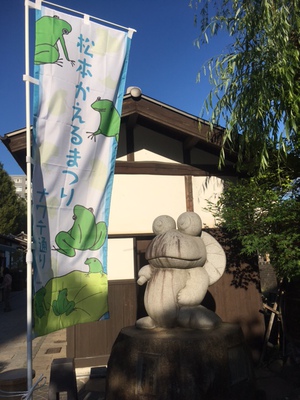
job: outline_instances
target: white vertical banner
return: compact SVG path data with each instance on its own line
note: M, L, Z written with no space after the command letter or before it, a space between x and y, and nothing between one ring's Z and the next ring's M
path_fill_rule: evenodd
M121 112L131 39L130 32L105 26L92 21L88 17L82 18L43 7L36 12L35 65L35 77L40 81L34 92L34 128L33 143L34 165L32 184L33 198L34 280L33 314L35 335L38 336L79 323L108 318L107 287L107 231L115 161L119 135Z

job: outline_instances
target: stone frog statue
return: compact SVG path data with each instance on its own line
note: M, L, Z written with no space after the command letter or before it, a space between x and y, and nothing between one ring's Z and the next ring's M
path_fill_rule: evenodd
M185 212L178 217L176 230L176 222L172 217L165 215L159 216L154 220L152 228L156 236L147 248L145 256L149 264L140 269L137 284L142 285L147 283L144 299L145 306L148 316L136 321L136 327L143 329L153 329L157 327L170 328L178 326L194 329L212 328L222 322L216 314L200 304L207 292L208 287L217 281L224 273L226 262L226 256L220 244L210 235L202 230L202 221L198 214L191 212Z

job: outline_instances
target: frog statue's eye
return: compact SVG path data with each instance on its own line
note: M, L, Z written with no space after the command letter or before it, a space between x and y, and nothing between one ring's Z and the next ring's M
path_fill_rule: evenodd
M178 230L183 233L194 236L198 236L201 234L202 228L202 223L201 219L198 214L197 214L193 212L186 212L182 214L178 218L177 222Z
M171 229L176 229L176 224L175 220L171 217L166 215L161 215L154 220L152 227L153 232L157 235L164 233Z

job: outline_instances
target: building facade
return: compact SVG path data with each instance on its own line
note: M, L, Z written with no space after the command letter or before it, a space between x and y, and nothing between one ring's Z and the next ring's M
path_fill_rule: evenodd
M218 164L223 130L217 126L211 133L209 123L142 94L137 97L129 92L124 97L121 126L111 203L108 238L109 320L77 325L67 329L67 355L75 358L76 366L89 366L106 364L113 344L119 332L123 327L134 324L137 319L144 315L143 300L144 287L139 287L136 283L138 270L146 264L145 251L153 237L152 222L158 215L167 214L177 220L178 216L185 211L193 211L199 214L203 223L203 228L216 236L220 236L213 217L207 210L208 201L216 202L222 192L225 180L236 180L237 176L234 166L236 155L228 153L226 164L220 171ZM213 310L226 322L239 323L255 355L259 351L264 335L264 323L263 316L259 311L262 305L258 284L258 271L253 263L234 256L238 252L226 238L221 238L222 244L228 259L226 272L220 280L209 288L205 305ZM25 130L20 130L7 135L2 139L25 172ZM247 274L247 288L239 283L243 273Z
M16 191L16 192L20 197L25 198L27 197L27 176L25 175L10 175L11 178L14 184Z

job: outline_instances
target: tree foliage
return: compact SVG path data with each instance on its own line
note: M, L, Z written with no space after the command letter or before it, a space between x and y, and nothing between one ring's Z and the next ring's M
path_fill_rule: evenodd
M200 47L208 43L211 37L221 35L224 42L224 31L228 38L228 45L222 53L210 59L203 68L203 73L208 72L210 81L213 85L205 104L207 111L211 111L211 126L225 122L225 129L220 159L221 166L225 160L225 148L237 152L238 158L237 166L240 171L247 172L249 178L227 186L216 207L210 207L222 226L231 231L242 244L242 252L248 255L269 253L278 276L290 279L300 275L300 200L299 196L300 156L300 59L300 1L293 0L190 0L190 4L196 9L196 22L200 29L200 34L195 43Z
M0 162L0 234L17 234L22 231L26 232L26 201L17 195L14 185L10 177L4 169L2 164Z
M213 87L206 101L207 110L212 110L211 122L219 124L221 117L225 122L225 131L220 163L224 163L225 157L224 147L229 148L238 152L239 168L265 169L269 162L270 152L277 151L279 160L288 153L299 154L300 100L300 4L298 0L191 0L191 5L197 9L196 19L201 32L196 42L199 47L208 42L210 36L227 33L230 38L230 43L223 53L211 58L204 68L209 71L209 76Z
M299 191L300 185L298 181L293 181L288 177L278 182L278 174L268 171L266 174L251 178L228 184L216 205L210 204L210 210L217 219L219 224L232 233L234 237L242 243L242 253L247 255L270 254L271 262L280 278L290 279L296 276L300 276L300 210Z

